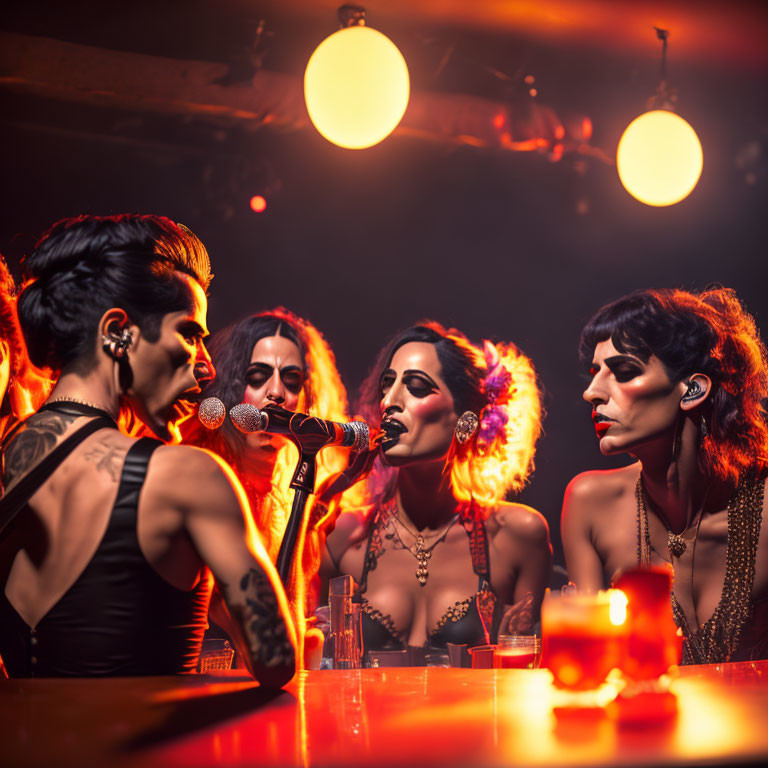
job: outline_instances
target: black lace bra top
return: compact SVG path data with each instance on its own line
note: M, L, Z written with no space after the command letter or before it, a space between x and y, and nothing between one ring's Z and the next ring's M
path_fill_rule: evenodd
M470 504L459 512L459 520L469 537L471 559L474 571L478 577L478 592L448 607L434 627L429 631L425 648L445 650L448 643L472 646L486 644L494 641L500 623L502 607L491 588L487 536L484 521ZM361 580L358 589L358 598L362 606L362 630L365 651L392 650L406 650L407 638L395 626L392 618L373 607L365 597L368 573L375 568L384 550L382 539L382 530L393 510L394 500L377 512L370 529Z

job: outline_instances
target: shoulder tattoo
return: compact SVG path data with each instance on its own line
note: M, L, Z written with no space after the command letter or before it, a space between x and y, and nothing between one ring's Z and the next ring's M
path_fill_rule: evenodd
M14 436L5 451L3 458L3 486L7 488L14 480L36 465L40 460L54 448L59 438L79 416L46 411L32 416L18 435Z
M108 439L102 439L85 453L84 458L88 461L95 463L97 470L104 471L109 474L110 478L115 482L120 478L123 463L126 451L119 446L111 444Z

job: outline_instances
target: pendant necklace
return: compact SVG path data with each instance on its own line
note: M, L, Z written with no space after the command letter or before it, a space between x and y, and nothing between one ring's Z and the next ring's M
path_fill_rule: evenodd
M417 531L411 530L400 518L396 511L393 516L393 520L400 524L409 534L415 538L415 550L405 544L395 524L394 528L395 533L403 547L409 551L415 558L417 562L416 577L422 587L426 585L429 576L428 569L428 563L434 549L440 542L444 540L449 530L458 519L458 515L454 515L448 523L438 532L426 537ZM426 546L427 540L437 538L431 545Z
M663 516L657 514L667 530L667 546L671 561L673 557L679 560L685 552L687 548L687 544L682 535L695 525L696 529L694 537L694 546L696 540L703 515L704 510L711 486L711 482L707 487L698 513L696 517L687 528L679 534L673 533L667 526L667 522ZM636 494L638 502L638 511L648 516L645 511L646 505L646 497L642 475L639 476L636 488Z

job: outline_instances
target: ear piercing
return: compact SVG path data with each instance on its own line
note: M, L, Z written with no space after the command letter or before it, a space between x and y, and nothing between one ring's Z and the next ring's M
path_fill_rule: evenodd
M118 361L125 358L128 349L132 343L133 339L132 334L126 328L121 331L102 335L102 347L105 352L110 355L113 359Z
M477 415L470 411L465 411L459 418L456 424L455 431L455 437L458 442L463 445L474 435L477 430L479 423L479 419Z
M702 395L703 389L697 380L692 380L688 382L687 389L681 399L682 402L689 402L697 399Z

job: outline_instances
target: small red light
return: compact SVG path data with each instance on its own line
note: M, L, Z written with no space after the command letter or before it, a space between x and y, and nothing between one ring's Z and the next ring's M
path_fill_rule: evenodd
M267 203L265 198L260 195L255 195L250 200L250 206L253 211L257 213L260 213L265 211L267 207Z

